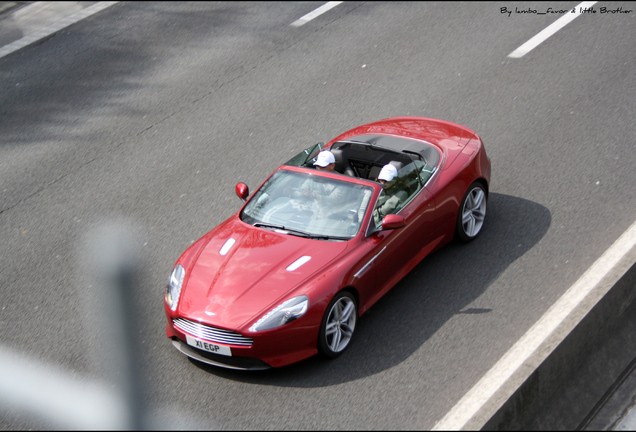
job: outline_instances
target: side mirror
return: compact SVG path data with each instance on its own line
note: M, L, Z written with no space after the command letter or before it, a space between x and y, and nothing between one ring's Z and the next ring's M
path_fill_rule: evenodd
M235 191L237 195L241 200L246 201L246 200L249 195L249 189L247 185L245 183L239 182L235 187Z
M388 230L401 228L406 225L404 217L394 214L389 214L384 217L382 221L381 228L383 230Z

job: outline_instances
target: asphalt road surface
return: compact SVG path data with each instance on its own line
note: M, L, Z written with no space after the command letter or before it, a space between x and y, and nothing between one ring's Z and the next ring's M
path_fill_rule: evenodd
M125 219L137 229L143 279L135 290L135 331L146 383L145 398L158 424L177 413L190 425L226 429L430 429L634 221L636 213L636 157L634 120L636 116L636 13L584 13L522 58L508 58L511 53L562 15L501 12L501 8L568 10L578 3L383 3L345 2L299 27L290 25L324 3L159 3L119 3L42 40L0 59L0 335L2 345L78 375L102 378L104 367L93 353L109 342L96 337L88 292L93 279L86 261L89 233L106 221ZM345 355L331 361L314 358L286 368L260 373L234 372L201 365L176 352L166 337L162 294L173 263L185 248L241 207L233 186L243 180L254 190L270 172L299 151L363 123L400 115L435 117L462 124L480 133L492 162L492 181L487 220L480 238L467 246L451 245L428 257L359 321L355 338ZM3 414L0 428L48 427L36 419ZM630 2L600 2L595 7L635 9Z

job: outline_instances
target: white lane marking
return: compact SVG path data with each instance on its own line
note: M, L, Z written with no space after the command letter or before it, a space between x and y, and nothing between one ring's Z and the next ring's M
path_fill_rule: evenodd
M529 52L577 17L581 15L581 11L594 5L598 1L585 1L574 7L574 12L568 12L563 16L522 45L510 54L507 56L511 58L520 58Z
M108 2L100 2L75 13L52 24L41 30L28 35L18 40L6 45L0 49L0 58L1 58L22 48L48 36L60 30L84 19L109 7L119 2L117 1L112 1Z
M434 427L433 430L459 430L464 429L479 430L514 393L559 344L636 261L636 221L614 243L549 309L481 379Z
M299 27L303 25L326 12L342 3L342 1L330 1L311 12L307 14L290 24L290 25L295 27Z

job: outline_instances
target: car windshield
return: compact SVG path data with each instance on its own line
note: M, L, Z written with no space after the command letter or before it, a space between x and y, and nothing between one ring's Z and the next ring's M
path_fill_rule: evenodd
M270 178L256 193L245 207L240 216L241 220L252 225L284 232L288 234L327 240L344 240L352 238L358 233L373 192L372 187L301 172L297 172L281 169L274 173Z

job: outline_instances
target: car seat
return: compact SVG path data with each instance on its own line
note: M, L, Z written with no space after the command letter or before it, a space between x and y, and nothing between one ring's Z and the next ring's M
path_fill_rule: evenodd
M329 149L334 156L335 160L335 171L352 177L356 177L355 173L348 162L347 158L342 149Z

